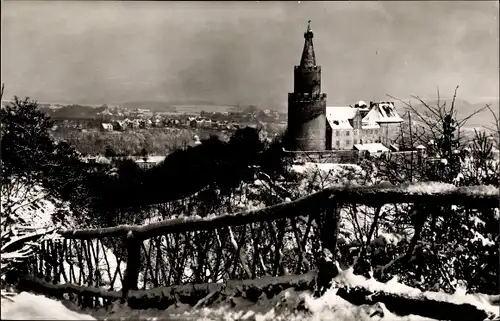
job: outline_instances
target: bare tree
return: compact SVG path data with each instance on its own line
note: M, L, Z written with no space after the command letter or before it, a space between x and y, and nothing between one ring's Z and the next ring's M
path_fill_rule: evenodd
M459 171L459 163L461 150L471 142L469 138L463 135L463 129L469 119L475 115L485 110L488 106L479 109L462 118L458 118L458 111L456 105L456 99L459 86L456 86L451 102L451 106L447 106L447 101L442 101L438 87L437 92L437 102L435 106L418 96L411 96L421 104L422 109L414 107L410 101L406 102L398 98L388 95L391 98L401 102L405 107L409 122L403 125L397 141L406 153L395 153L387 157L379 164L381 173L389 180L395 183L418 180L442 180L450 183L455 178ZM418 153L416 149L417 145L424 145L427 158L422 153Z
M494 111L492 107L488 104L486 107L489 111L491 114L493 118L493 122L491 122L490 126L484 126L484 128L492 133L490 137L492 137L494 146L498 149L500 149L500 118L498 114Z

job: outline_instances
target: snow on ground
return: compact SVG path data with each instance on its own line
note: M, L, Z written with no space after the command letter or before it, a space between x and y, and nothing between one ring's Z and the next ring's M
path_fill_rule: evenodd
M324 172L335 171L340 171L346 169L352 169L360 171L362 170L361 167L355 164L346 164L324 163L319 163L307 162L303 165L292 165L292 170L298 173L304 173L309 170L314 170L319 169L319 170Z
M52 199L47 196L47 192L43 187L36 185L32 189L27 189L25 185L20 185L18 189L9 193L6 189L2 189L1 208L3 213L4 209L10 206L11 216L14 220L11 228L18 228L24 226L28 226L32 229L39 230L50 228L54 228L53 215L62 208L68 209L67 204L63 203L56 199ZM92 245L94 249L99 248L97 261L92 255L91 258L93 267L98 266L104 282L109 285L114 274L118 267L118 261L112 250L108 248L98 240L92 240ZM65 217L66 221L60 226L70 228L74 225L70 217ZM80 267L76 264L72 264L75 277L79 280L80 272ZM120 278L117 276L112 288L119 290L122 287ZM65 261L63 263L67 277L71 274L70 264ZM119 268L123 276L126 268L126 263L121 261ZM83 261L84 274L88 275L88 265ZM60 283L65 283L64 279L61 275ZM112 275L108 276L108 268Z
M1 303L1 319L4 320L81 320L94 320L96 319L87 314L81 314L68 309L59 301L48 298L40 295L36 295L26 292L21 292L21 293L9 299L2 298Z
M204 308L195 310L185 304L179 304L164 310L149 309L145 310L134 310L122 305L115 304L105 316L102 311L91 311L77 312L70 310L59 301L42 296L23 292L12 298L14 303L7 299L2 299L1 310L1 318L16 320L42 319L49 320L104 320L108 319L117 320L179 320L230 321L234 320L275 321L303 321L336 320L340 321L355 320L390 320L427 321L431 319L411 315L404 317L397 316L387 310L383 304L366 305L356 306L335 295L336 290L330 290L323 297L315 298L308 292L300 292L288 289L270 299L264 296L255 303L241 298L232 298L216 307ZM308 311L298 311L299 305Z
M387 320L428 321L433 319L415 315L401 316L396 315L388 310L383 303L376 303L372 305L354 305L338 296L337 292L339 287L352 287L361 286L370 291L380 291L417 298L422 297L438 301L459 304L467 303L473 305L497 318L500 316L498 302L493 303L493 296L476 294L472 295L458 290L454 295L436 292L422 292L417 289L401 284L394 279L386 283L381 283L376 280L353 274L352 267L343 271L335 278L331 288L322 296L318 298L313 297L310 291L297 291L293 289L286 289L271 298L264 294L255 302L249 300L242 296L223 296L210 306L196 309L187 304L177 303L164 310L153 309L135 310L116 302L111 307L94 310L86 309L77 313L70 311L60 302L40 296L23 292L13 298L14 302L2 298L2 319L21 319L90 320L90 315L99 320L185 320L225 321L236 320L263 321L282 321L289 320L293 321L348 320Z
M387 293L402 294L407 294L413 297L420 296L430 299L443 302L448 302L458 304L470 304L475 306L500 318L500 310L498 305L493 305L490 301L490 296L482 294L467 294L459 288L455 294L451 295L442 292L424 291L399 283L395 277L386 283L382 283L372 278L368 279L362 276L354 274L352 267L342 271L333 281L334 287L341 286L347 286L352 287L361 286L373 292L378 291L382 291Z
M43 187L36 185L31 189L28 189L25 185L21 185L18 189L9 193L6 189L2 189L2 195L0 204L2 214L8 209L11 214L10 217L14 216L16 222L22 225L28 225L37 228L42 228L53 227L52 217L60 207L67 204L55 204L54 200L50 200L47 196L47 192Z
M121 261L118 266L118 261L112 250L108 248L98 240L92 240L92 246L95 250L99 246L99 251L96 250L97 261L94 256L91 256L92 268L98 267L102 280L106 287L112 286L113 290L120 290L122 286L121 280L118 274L116 277L113 284L110 283L118 268L123 276L126 269L126 262ZM78 280L80 277L81 270L79 266L81 264L72 264L74 276ZM63 264L67 276L71 275L71 268L68 262L64 261ZM83 275L88 275L89 273L87 262L81 262L83 267ZM61 274L59 282L62 284L66 283L62 275ZM140 273L139 282L139 286L142 286L142 273Z

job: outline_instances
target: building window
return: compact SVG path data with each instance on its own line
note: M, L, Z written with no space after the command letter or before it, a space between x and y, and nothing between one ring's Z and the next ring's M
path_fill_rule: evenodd
M354 139L353 142L353 144L357 144L357 139Z
M370 129L367 130L368 134L372 134L372 130Z
M356 128L354 131L354 135L357 136L358 135L358 131Z
M346 140L345 142L348 147L350 144L350 140Z
M339 148L340 148L340 140L336 140L336 147Z
M346 136L350 136L350 132L348 129L346 132Z
M336 134L337 137L340 136L340 130L339 132L337 129Z

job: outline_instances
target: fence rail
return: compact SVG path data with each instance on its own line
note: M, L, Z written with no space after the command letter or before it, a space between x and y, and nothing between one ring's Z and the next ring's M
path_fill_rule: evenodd
M242 212L235 214L206 217L188 217L162 221L141 226L123 225L107 228L64 230L59 232L61 239L45 241L40 251L32 258L28 273L32 277L54 283L67 283L66 291L83 295L105 298L103 290L113 293L112 299L119 290L123 299L129 298L131 291L155 289L188 283L217 283L232 279L253 279L263 277L305 273L316 268L321 257L322 248L326 248L335 254L342 208L350 204L362 204L380 209L383 205L407 203L416 204L461 205L470 208L490 209L499 207L499 190L493 186L456 187L450 184L428 182L394 186L390 185L366 186L337 186L288 202L261 209ZM79 285L83 291L77 292ZM414 238L419 238L416 231Z

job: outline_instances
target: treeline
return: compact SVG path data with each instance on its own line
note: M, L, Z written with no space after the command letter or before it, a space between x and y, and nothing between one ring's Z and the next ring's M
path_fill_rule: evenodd
M44 105L46 106L40 106L42 111L46 112L50 116L54 118L65 119L90 119L97 118L98 114L99 113L107 109L106 105L99 107L84 106L75 104L71 105L63 106L56 109L51 109L50 106Z
M245 128L237 131L227 143L214 136L204 140L200 145L183 150L177 150L167 156L165 160L155 167L145 170L140 169L135 162L129 160L121 161L118 165L117 175L111 178L106 185L102 185L102 198L97 201L97 205L107 211L124 208L145 206L149 204L164 203L186 197L208 187L216 189L222 193L228 192L245 181L253 181L257 170L272 175L278 175L285 174L285 164L279 139L268 146L260 141L258 130L251 128Z
M223 141L228 141L232 134L231 131L222 131L213 129L201 128L150 128L148 129L139 129L120 132L85 131L75 130L63 130L52 132L52 135L58 140L63 140L74 146L77 151L84 155L105 155L107 150L112 150L115 155L122 156L141 156L144 149L149 155L166 155L175 150L184 148L194 143L194 136L198 136L202 140L212 136L217 136ZM267 137L273 137L280 134L283 130L279 127L268 123L263 130L267 132Z
M120 132L80 131L54 132L53 135L59 140L64 140L73 146L79 152L84 155L105 155L106 150L112 150L116 155L123 156L142 156L143 149L152 155L165 155L177 149L186 147L194 142L194 136L196 135L203 139L215 134L217 132L200 129L156 128L151 129L141 129L132 131ZM225 135L219 133L222 140L226 139Z

